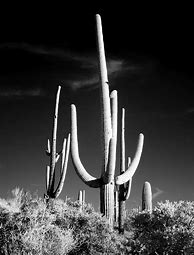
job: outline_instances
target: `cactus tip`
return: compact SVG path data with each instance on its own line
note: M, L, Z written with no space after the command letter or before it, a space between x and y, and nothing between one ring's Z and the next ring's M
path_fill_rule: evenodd
M110 95L110 98L113 98L117 96L117 90L113 90Z
M143 133L141 133L139 134L140 138L142 138L143 140L144 136Z
M71 104L71 109L75 109L77 107L73 104Z

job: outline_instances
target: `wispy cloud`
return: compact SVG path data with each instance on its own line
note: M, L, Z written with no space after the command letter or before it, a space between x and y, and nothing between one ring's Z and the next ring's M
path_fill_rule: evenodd
M5 43L0 45L0 50L11 49L16 49L33 53L34 54L50 57L50 61L56 61L59 59L62 63L60 68L62 73L62 67L64 70L68 70L67 77L62 76L63 78L63 83L70 87L71 89L76 90L82 88L95 88L97 85L99 80L98 73L98 60L96 55L92 52L84 53L80 53L66 49L61 48L47 47L39 45L33 45L26 43ZM124 59L120 59L113 57L109 57L107 60L107 66L109 78L112 81L117 77L122 75L125 71L130 69L132 67ZM19 96L23 91L12 91L12 95ZM3 95L5 96L11 95L11 92ZM66 63L72 63L70 65Z
M81 55L81 54L74 52L68 49L67 51L67 49L52 47L48 47L41 45L34 45L26 43L19 43L15 42L17 43L4 43L0 44L0 50L11 49L21 50L29 52L40 55L45 55L58 58L65 61L69 59L70 60L79 62L83 64L83 67L92 67L97 64L95 64L94 57L90 54Z
M0 97L17 97L19 98L28 96L31 97L36 97L43 96L44 94L43 90L39 88L35 88L37 89L20 90L22 89L10 89L2 91L0 91Z
M90 65L87 65L87 68L90 69L90 73L89 77L86 75L73 80L68 80L67 83L73 90L76 90L82 88L96 88L97 85L99 81L99 77L97 71L97 66L94 60L93 59L90 63ZM128 67L125 62L124 60L119 59L108 59L107 62L108 77L112 80L122 74L122 73L128 69ZM83 66L86 66L84 63L83 61ZM92 73L92 70L96 70L94 71Z
M156 187L155 189L157 190L153 193L152 198L153 199L155 199L159 196L164 193L164 191Z

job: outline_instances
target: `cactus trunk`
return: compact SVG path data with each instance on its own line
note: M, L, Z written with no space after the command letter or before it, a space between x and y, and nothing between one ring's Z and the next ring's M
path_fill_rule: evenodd
M117 190L115 190L114 195L114 210L115 208L114 213L114 220L116 224L116 227L118 225L118 221L119 209L119 203L118 205L119 201L119 197L118 196L119 194Z
M102 187L100 189L100 202L101 200L100 207L101 213L106 216L106 217L109 221L110 225L113 225L114 219L114 182L110 182L109 184L102 185Z
M124 227L125 213L125 209L126 211L125 206L125 202L123 198L121 192L119 195L119 208L118 223L119 233L122 234L124 233Z

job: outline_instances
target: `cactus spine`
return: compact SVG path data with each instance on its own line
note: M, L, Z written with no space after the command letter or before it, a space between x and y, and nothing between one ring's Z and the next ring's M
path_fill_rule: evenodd
M57 91L55 107L54 118L53 122L52 139L52 143L50 146L50 140L48 139L47 149L46 153L50 158L50 164L47 168L46 175L46 195L47 200L50 198L57 198L61 192L63 187L66 174L67 167L69 155L70 145L70 134L68 135L68 139L64 139L63 143L63 147L61 151L62 152L57 153L56 151L57 133L58 115L59 99L60 95L61 87L59 86ZM61 155L60 179L56 188L55 190L55 178L56 164L59 159Z
M142 211L145 210L149 211L151 214L152 210L152 193L151 186L149 182L145 182L143 186L142 195Z
M117 115L118 109L117 91L113 90L110 94L109 89L107 71L105 55L101 21L100 15L96 14L97 34L97 40L99 60L100 88L101 107L102 135L102 165L101 176L98 178L93 177L87 172L82 163L79 156L79 152L77 132L77 116L76 109L75 105L71 105L71 151L73 163L76 171L78 175L82 180L86 184L91 187L96 188L100 188L100 209L102 214L106 216L109 221L111 225L113 225L114 217L114 189L115 185L121 185L129 181L132 177L139 163L142 151L144 138L143 134L139 134L139 140L136 153L134 158L128 169L126 171L115 178L116 153L117 139Z

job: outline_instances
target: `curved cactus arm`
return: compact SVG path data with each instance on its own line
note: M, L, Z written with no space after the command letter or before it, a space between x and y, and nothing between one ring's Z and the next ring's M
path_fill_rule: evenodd
M99 179L94 177L89 174L88 173L84 167L80 159L79 154L78 140L77 133L77 116L76 109L75 105L71 105L71 154L74 167L78 175L82 180L84 183L91 187L98 188L101 186L101 178Z
M129 199L129 198L131 191L132 181L132 177L127 183L126 191L124 192L126 192L124 197L124 201L128 199Z
M105 173L102 178L103 178L103 182L106 184L110 182L113 178L114 179L115 170L116 162L116 156L117 138L117 124L118 108L118 104L117 91L115 90L113 91L112 91L110 96L111 100L112 118L112 138L110 139L109 148L108 162L107 169Z
M139 137L137 149L133 160L132 162L128 168L124 173L120 175L115 178L116 185L121 185L130 180L133 176L138 166L141 156L143 148L144 139L144 135L142 134L140 134Z
M64 164L62 166L60 179L57 187L54 193L54 197L57 198L61 192L63 187L66 175L68 161L69 157L70 145L70 133L68 136L66 149L65 151Z
M47 166L46 171L46 190L48 194L49 179L50 181L49 177L50 179L50 166Z
M61 86L58 86L58 88L56 98L55 109L53 125L52 140L51 152L50 165L50 178L48 190L50 193L51 191L54 187L54 175L56 160L56 146L57 130L58 112L59 101Z

